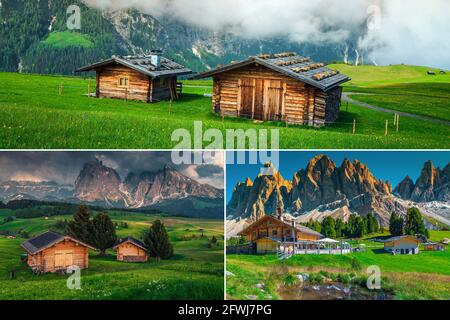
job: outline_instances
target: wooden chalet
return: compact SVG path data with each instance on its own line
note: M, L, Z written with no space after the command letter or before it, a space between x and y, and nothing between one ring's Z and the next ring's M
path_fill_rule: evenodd
M138 240L132 237L125 237L127 238L120 239L117 244L112 248L116 250L117 260L125 262L148 262L148 252L145 244Z
M131 100L139 100L151 103L169 99L174 100L178 99L181 94L181 83L177 83L177 76L192 74L191 70L173 61L161 56L161 52L154 50L150 55L124 56L114 56L110 59L80 68L76 72L85 72L96 71L96 91L95 96L98 98L115 98Z
M89 265L89 257L88 255L89 249L95 250L93 247L69 236L65 236L52 231L48 231L23 243L21 247L27 251L27 263L36 273L46 273L51 272L66 271L69 266L77 266L81 269L86 269Z
M243 117L258 120L279 120L288 123L313 126L321 126L333 122L338 118L340 107L342 91L341 85L351 79L335 70L327 69L323 63L315 63L309 58L303 57L293 53L280 53L282 54L262 55L251 57L244 61L227 65L214 70L195 75L194 79L213 77L214 81L213 96L213 111L227 116Z
M399 254L419 254L419 246L420 240L414 236L406 235L404 236L400 236L394 237L387 239L384 243L384 250L394 255Z
M307 241L311 242L319 240L323 238L323 235L311 229L298 224L294 221L288 221L279 216L277 217L269 215L266 215L246 228L237 235L244 236L251 243L256 245L256 254L271 253L277 253L277 246L278 242L292 242Z

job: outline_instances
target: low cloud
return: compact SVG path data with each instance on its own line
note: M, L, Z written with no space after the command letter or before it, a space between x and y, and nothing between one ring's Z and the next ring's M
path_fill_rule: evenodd
M406 2L402 0L283 0L276 1L266 0L223 0L219 1L201 0L133 0L126 1L112 0L84 0L87 4L101 9L114 10L134 8L157 17L165 16L173 18L193 26L221 32L230 33L246 39L260 39L277 37L298 43L331 44L342 45L359 37L358 48L378 64L394 64L403 63L417 65L426 65L445 68L450 68L449 56L450 42L446 40L450 31L450 21L448 13L450 9L450 0L411 0ZM367 29L367 20L372 19L374 11L370 9L372 5L379 8L376 19L381 23L375 28Z

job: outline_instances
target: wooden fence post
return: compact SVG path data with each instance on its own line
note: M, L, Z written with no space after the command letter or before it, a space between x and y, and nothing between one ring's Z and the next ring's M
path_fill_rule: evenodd
M388 120L386 120L385 131L385 136L389 135L388 134Z
M88 98L90 98L91 94L91 81L89 78L88 83Z
M356 132L356 119L354 119L353 124L353 129L352 133L355 134Z
M169 115L171 115L172 103L172 101L174 100L170 99L169 106Z
M399 117L401 116L397 115L396 130L396 132L399 132Z

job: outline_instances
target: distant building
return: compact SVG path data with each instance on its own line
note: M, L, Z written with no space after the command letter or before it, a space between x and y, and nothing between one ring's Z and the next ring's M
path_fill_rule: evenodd
M89 249L96 250L93 247L69 236L65 236L55 232L48 231L23 243L21 246L27 251L27 264L35 271L41 273L64 271L71 266L77 266L81 269L88 268L89 262Z
M282 53L278 54L267 54L251 57L241 62L236 62L196 75L194 79L213 77L214 83L212 102L214 112L227 116L233 116L265 121L279 120L288 123L315 126L321 126L333 122L338 118L340 107L342 91L341 84L350 80L347 76L336 71L328 68L322 63L315 63L309 58L303 57L293 53Z
M116 250L117 260L127 262L148 262L148 253L145 244L138 240L132 237L125 237L127 238L120 239L117 244L112 248Z
M423 243L423 247L425 251L444 251L446 250L446 246L444 243L428 242L427 243Z
M160 52L156 50L149 55L127 56L114 56L110 59L80 68L76 72L83 72L96 71L96 92L95 94L97 98L113 98L135 100L139 100L147 102L157 102L169 99L176 100L181 93L181 83L177 85L177 77L183 75L192 74L191 70L173 61L161 56Z
M419 254L419 246L420 240L414 236L406 235L404 236L393 237L388 239L384 242L384 250L394 255L399 254Z

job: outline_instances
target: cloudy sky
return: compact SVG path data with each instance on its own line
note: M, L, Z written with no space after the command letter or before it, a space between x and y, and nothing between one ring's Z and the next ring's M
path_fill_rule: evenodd
M97 159L102 160L105 165L115 169L123 180L129 172L139 173L145 171L157 171L163 168L168 163L187 176L202 183L206 183L221 189L223 188L223 152L217 152L212 156L208 156L202 164L186 164L176 165L172 163L171 152L167 151L153 152L131 152L125 152L0 152L0 181L6 181L10 180L21 181L53 181L63 184L68 184L72 185L85 163Z
M83 0L89 5L104 9L124 9L132 7L157 17L166 15L195 26L217 31L225 31L244 38L259 39L270 37L282 37L295 42L330 43L344 43L353 35L358 34L360 49L370 53L370 58L378 64L400 64L425 65L450 69L450 42L448 38L450 31L450 0L349 0L345 1L339 0L222 0L218 1L204 0L139 0Z

